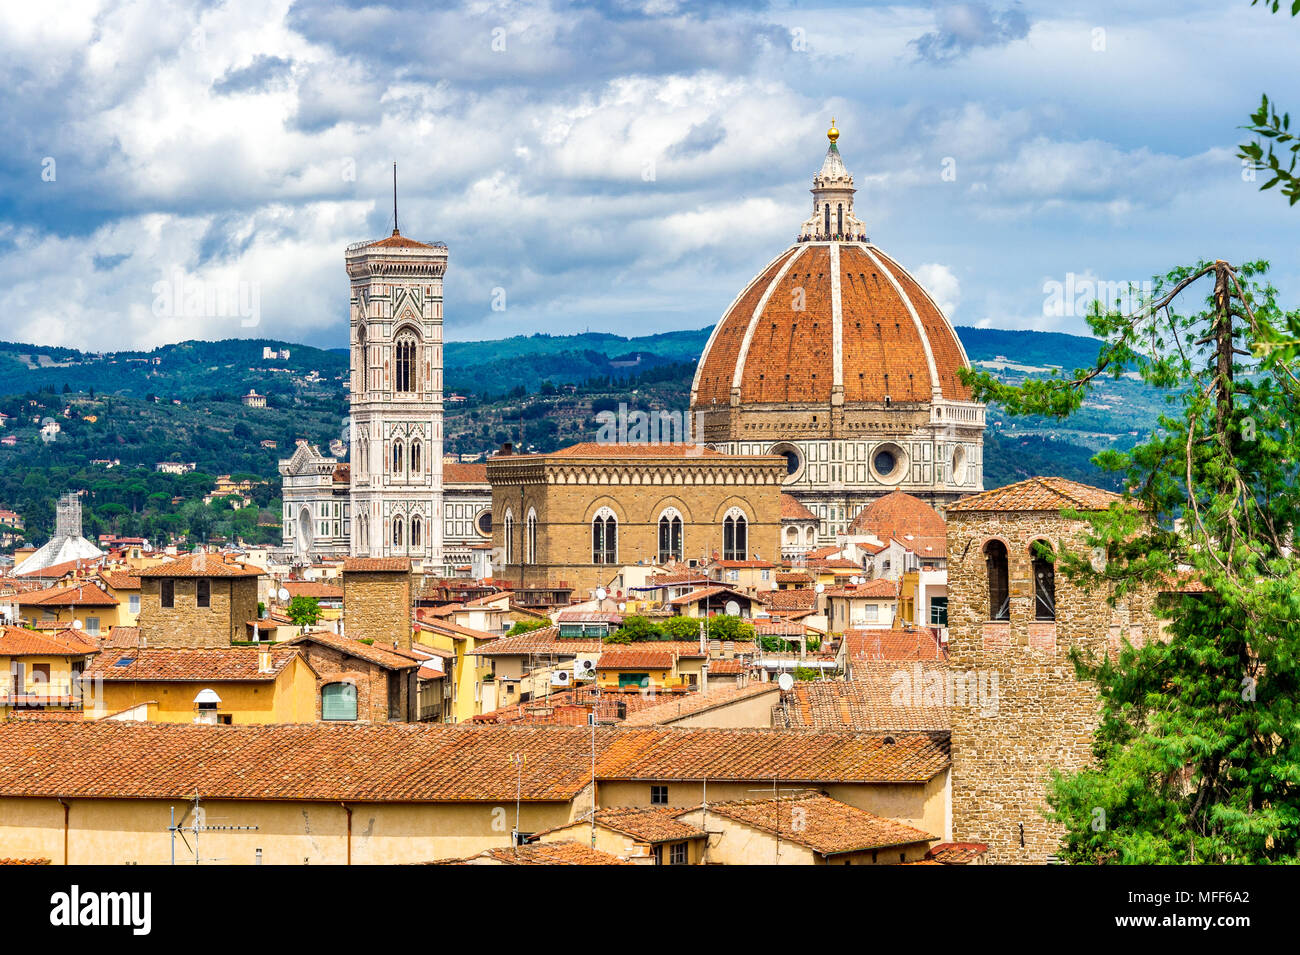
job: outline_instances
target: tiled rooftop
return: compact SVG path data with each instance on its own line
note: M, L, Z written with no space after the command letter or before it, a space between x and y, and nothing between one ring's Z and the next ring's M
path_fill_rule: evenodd
M773 799L710 803L707 808L708 813L737 821L769 833L779 834L782 839L805 846L822 855L874 850L933 841L936 837L913 827L846 804L819 792Z
M524 800L569 801L590 783L592 731L586 727L484 726L438 724L312 724L211 726L188 724L93 721L81 723L0 723L0 796L108 798L189 798L197 788L208 799L354 800L383 802L498 801ZM779 780L794 785L845 783L922 783L945 771L950 764L948 734L883 735L794 731L598 727L595 732L597 778L627 780ZM522 778L510 757L524 754Z
M1064 509L1083 510L1105 510L1114 502L1122 499L1121 495L1059 477L1034 477L1016 483L963 498L947 508L948 513L999 511L1046 511L1057 512Z

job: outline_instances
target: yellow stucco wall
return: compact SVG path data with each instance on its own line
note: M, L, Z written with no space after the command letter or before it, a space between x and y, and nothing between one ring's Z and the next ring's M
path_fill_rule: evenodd
M351 860L355 864L401 864L472 855L485 849L509 845L515 818L514 802L427 804L352 804ZM222 864L254 864L260 847L264 864L344 864L348 857L347 812L336 802L214 801L201 803L207 825L258 826L256 831L200 832L197 842L201 859ZM167 864L171 859L170 808L182 824L192 824L193 802L185 800L69 800L67 843L70 865ZM64 808L54 799L0 798L0 856L50 859L57 865L64 861ZM531 832L563 824L572 817L569 802L522 803L519 828ZM194 864L195 857L178 836L175 843L177 863ZM196 843L194 833L185 833L192 847Z
M87 687L86 707L89 718L97 718L112 714L147 701L157 701L157 707L150 716L160 722L191 723L196 717L194 698L203 688L211 688L222 699L217 713L231 715L233 724L250 724L314 722L316 718L316 679L309 667L299 658L295 658L279 673L275 682L128 682L106 681L95 688Z
M915 827L942 839L947 829L947 771L924 784L876 783L825 784L806 788L821 791L842 802ZM651 781L604 781L599 784L599 806L649 806ZM707 785L708 802L762 799L771 795L771 781L725 782L710 780ZM704 799L705 786L699 782L670 782L668 786L668 806L697 807ZM778 781L778 788L787 791L800 787L792 783Z
M7 702L14 688L13 663L21 662L25 669L25 690L27 694L36 696L49 695L56 702L48 708L55 709L76 708L58 702L73 692L71 669L73 658L58 656L0 656L0 714L7 714L11 709ZM50 669L50 682L38 684L33 677L31 668L36 665L48 665Z

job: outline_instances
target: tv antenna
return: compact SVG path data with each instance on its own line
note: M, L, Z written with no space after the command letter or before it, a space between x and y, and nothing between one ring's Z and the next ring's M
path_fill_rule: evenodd
M260 827L256 826L226 825L208 825L206 821L206 811L201 808L199 792L196 790L190 815L192 822L188 825L176 823L175 806L170 807L170 824L168 828L171 839L171 864L176 865L176 852L175 843L177 834L194 855L194 863L198 866L203 860L199 851L199 835L203 832L226 831L257 831ZM205 860L209 862L219 862L228 860L216 857ZM195 845L190 846L186 833L192 834Z

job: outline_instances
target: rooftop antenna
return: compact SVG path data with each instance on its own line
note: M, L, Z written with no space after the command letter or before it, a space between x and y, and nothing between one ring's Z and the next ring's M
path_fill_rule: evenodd
M394 226L393 235L399 235L397 211L397 165L395 161L393 163L393 198L394 220Z

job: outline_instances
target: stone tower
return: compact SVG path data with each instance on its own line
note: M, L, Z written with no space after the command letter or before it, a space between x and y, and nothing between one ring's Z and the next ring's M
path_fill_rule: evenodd
M1105 589L1085 589L1056 574L1051 562L1036 556L1034 542L1044 542L1058 555L1064 546L1074 553L1085 553L1087 523L1062 517L1063 508L1082 512L1106 510L1120 496L1058 477L1032 479L962 499L947 510L950 678L955 692L952 713L952 820L954 841L987 843L990 863L1046 863L1057 851L1063 830L1043 817L1049 771L1075 771L1089 764L1100 707L1095 685L1077 679L1068 654L1072 647L1101 656L1118 651L1125 638L1136 646L1159 633L1148 596L1137 596L1111 607Z
M443 365L443 279L449 253L444 243L424 244L401 235L396 225L388 238L352 245L344 255L350 282L351 379L350 398L350 540L352 555L370 557L406 557L435 565L442 563Z

